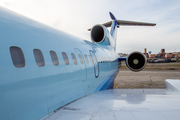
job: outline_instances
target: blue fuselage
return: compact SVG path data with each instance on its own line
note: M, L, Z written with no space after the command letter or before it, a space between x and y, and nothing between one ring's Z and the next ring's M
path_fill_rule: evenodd
M112 88L113 83L119 67L118 55L111 47L101 46L93 43L67 34L42 24L35 22L3 8L0 8L0 57L0 120L4 120L15 119L19 120L32 119L39 119L61 107L77 99L97 91ZM13 63L10 51L10 47L17 47L21 49L23 53L25 62L25 66L21 67L16 67ZM38 66L33 51L35 48L41 51L44 58L44 66ZM54 51L57 55L59 65L54 65L49 51ZM65 64L62 52L66 53L68 58L69 64ZM76 56L77 64L74 64L72 57L72 53ZM78 55L81 55L82 61L80 60ZM85 57L86 54L88 61L88 63Z

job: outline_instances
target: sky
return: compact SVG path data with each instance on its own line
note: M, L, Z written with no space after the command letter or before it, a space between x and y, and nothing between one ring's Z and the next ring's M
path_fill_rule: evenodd
M109 11L113 13L118 20L124 20L155 23L158 24L154 27L144 26L122 26L118 29L117 38L117 45L116 51L119 53L129 53L134 51L138 51L143 52L144 48L147 48L147 51L150 51L154 54L159 53L163 47L167 52L180 52L180 0L117 0L0 0L0 6L5 7L30 18L48 25L52 27L66 32L84 39L90 41L90 32L86 30L92 27L96 24L102 24L111 20L109 15Z

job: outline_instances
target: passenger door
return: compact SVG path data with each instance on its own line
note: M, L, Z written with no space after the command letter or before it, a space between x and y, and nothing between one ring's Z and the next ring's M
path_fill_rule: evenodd
M96 57L94 52L91 50L89 51L93 61L94 67L94 72L96 79L99 75L99 65Z

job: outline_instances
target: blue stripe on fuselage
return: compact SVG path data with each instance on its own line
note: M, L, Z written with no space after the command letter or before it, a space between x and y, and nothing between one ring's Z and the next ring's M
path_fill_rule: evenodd
M115 29L117 25L117 21L113 20L112 22L113 24L111 28L111 33L110 31L111 35L112 36L113 36Z
M98 91L108 89L111 87L114 82L114 78L115 78L118 72L118 68L117 70L114 70L102 83L97 87L93 93L97 92Z

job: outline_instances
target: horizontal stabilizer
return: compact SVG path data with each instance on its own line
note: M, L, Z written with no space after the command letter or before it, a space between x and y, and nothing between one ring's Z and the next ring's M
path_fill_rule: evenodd
M116 20L119 26L153 26L157 25L154 23L150 23L140 22L130 21L120 20ZM110 21L109 22L102 24L106 27L111 27L112 21ZM89 32L91 29L88 29Z
M139 22L131 21L117 20L118 25L122 26L120 25L133 26L155 26L156 24L155 23L151 23ZM109 22L102 24L107 27L111 27L112 21Z

